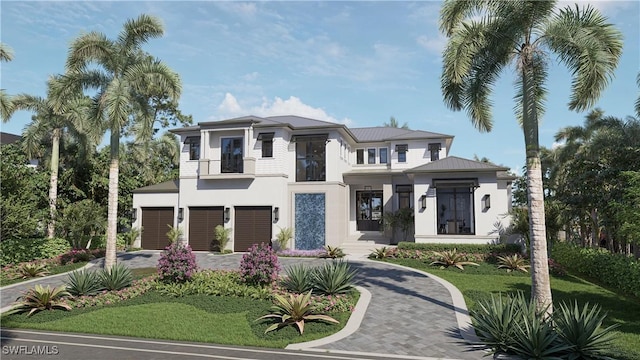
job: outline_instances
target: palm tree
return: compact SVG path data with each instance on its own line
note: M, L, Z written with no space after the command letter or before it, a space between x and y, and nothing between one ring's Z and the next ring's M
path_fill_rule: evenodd
M28 124L23 133L22 145L28 157L33 158L42 155L41 146L47 139L51 139L49 205L50 217L47 229L47 234L49 238L55 237L55 227L57 196L60 147L60 141L66 131L70 132L86 147L95 147L99 139L96 130L91 136L92 128L87 123L90 98L86 97L78 97L66 100L64 104L54 104L52 98L43 98L26 94L18 94L12 99L14 110L30 110L36 113L32 118L32 123ZM59 77L52 77L47 84L50 90L56 81L59 81ZM54 108L62 109L62 113L53 109Z
M11 116L13 112L13 107L11 99L6 93L4 89L0 89L0 117L3 122L7 122ZM13 50L3 43L0 43L0 62L7 62L13 59Z
M635 102L634 106L636 114L637 117L640 118L640 93L639 95ZM637 74L636 80L637 86L640 87L640 73Z
M398 122L393 115L392 117L391 115L390 120L388 123L386 122L383 123L383 126L397 128L401 128L407 130L409 130L409 127L407 122L405 122L401 127Z
M622 51L622 35L596 10L590 7L570 7L555 11L556 1L485 1L477 0L465 1L445 0L440 12L440 28L448 36L448 43L443 54L443 69L441 84L445 102L453 111L466 110L476 128L481 131L490 131L493 125L490 100L491 90L502 70L510 65L514 65L516 76L516 115L523 128L526 149L528 202L530 220L532 296L538 309L550 312L552 303L549 279L542 179L538 133L538 119L543 115L546 90L544 84L547 77L548 61L552 52L567 66L573 75L572 92L568 106L570 110L583 111L593 106L613 74Z
M105 266L108 270L116 263L116 245L118 198L118 182L120 151L120 137L132 123L141 124L146 134L150 134L155 120L155 112L149 99L155 96L168 98L176 102L179 97L181 89L180 77L165 64L142 51L141 46L152 38L157 38L163 36L163 26L158 18L143 14L139 18L127 20L117 39L112 40L97 31L81 35L72 42L66 64L65 87L58 88L59 96L63 96L66 92L89 88L98 91L94 97L94 108L110 131L110 154L107 237Z

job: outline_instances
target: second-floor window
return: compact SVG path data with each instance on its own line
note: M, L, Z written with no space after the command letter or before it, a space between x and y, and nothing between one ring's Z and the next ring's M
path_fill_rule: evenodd
M367 149L368 157L368 164L375 164L376 162L376 149L374 148L370 148L372 149Z
M191 136L186 138L184 143L189 146L189 160L199 160L200 156L200 140L201 140L200 136Z
M387 164L388 162L388 155L387 148L379 148L379 154L380 164Z
M432 143L430 144L429 145L429 149L431 156L431 161L434 161L439 160L439 155L441 148L441 147L440 143Z
M257 138L257 140L262 142L261 146L262 148L262 158L269 158L273 157L273 141L274 133L260 133Z
M357 149L356 152L356 164L364 164L364 149Z
M308 135L306 136L296 136L292 139L296 144L296 181L300 182L307 181L326 181L326 147L327 135Z
M221 173L243 173L243 137L237 138L222 138L221 143Z
M406 161L406 154L408 150L408 145L404 144L402 145L396 145L396 150L398 158L398 162L401 163L405 163Z

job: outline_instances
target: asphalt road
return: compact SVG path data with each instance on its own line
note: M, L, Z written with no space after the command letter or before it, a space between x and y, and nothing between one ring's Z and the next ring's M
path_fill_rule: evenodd
M369 354L354 354L300 351L219 345L211 344L156 340L150 339L51 332L28 330L0 329L1 348L0 357L4 360L14 359L18 360L33 359L51 360L55 359L74 360L83 360L87 359L98 360L125 359L140 360L152 359L159 360L227 359L232 360L355 360L373 360L390 359L389 354L379 357ZM403 355L403 359L412 359Z

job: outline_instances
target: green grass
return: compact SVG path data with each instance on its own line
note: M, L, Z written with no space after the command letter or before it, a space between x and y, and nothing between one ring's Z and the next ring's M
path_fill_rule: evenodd
M71 263L64 265L55 266L48 269L49 275L53 275L75 270L85 266L88 262L80 262L76 263ZM11 279L7 279L3 277L5 276L0 276L0 286L5 286L22 282L30 280L35 278L29 278L21 279L23 278Z
M44 311L30 317L23 315L9 315L2 318L3 327L25 328L58 331L68 331L110 335L133 336L151 338L263 347L282 348L291 343L313 340L327 336L340 330L347 322L350 313L330 314L340 321L339 326L316 322L306 323L304 335L300 336L293 327L287 327L264 335L265 330L271 323L267 321L254 321L259 317L267 313L272 304L270 301L233 297L224 297L201 295L192 295L179 298L161 296L153 291L135 298L110 306L75 309L69 312L61 311Z
M564 277L551 277L551 283L553 300L556 304L562 301L568 302L576 300L581 304L587 303L600 305L608 314L605 324L607 326L615 323L620 325L616 332L611 354L613 358L620 360L640 360L640 300L619 294L575 276L568 275ZM519 272L509 273L490 264L481 263L479 267L470 266L461 271L453 268L443 269L429 265L423 261L411 259L393 259L387 261L422 270L440 277L450 282L461 291L469 308L473 309L476 305L478 300L489 298L491 293L523 291L526 295L530 295L531 285L530 274Z

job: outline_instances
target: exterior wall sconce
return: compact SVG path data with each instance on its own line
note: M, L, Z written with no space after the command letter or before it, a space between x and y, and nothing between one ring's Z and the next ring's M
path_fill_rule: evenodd
M426 209L426 199L427 199L426 195L421 195L420 200L419 198L420 202L420 205L423 210Z
M135 222L137 219L137 210L136 208L132 208L130 211L131 217L132 222Z
M279 221L279 207L274 207L273 214L273 222L276 223Z
M177 218L178 222L182 222L184 218L184 208L180 208L179 207L178 212Z
M224 212L224 218L225 222L228 222L230 219L230 209L229 207L225 207Z
M489 209L491 205L490 204L490 196L489 194L485 194L482 199L482 205L484 210L485 210Z

